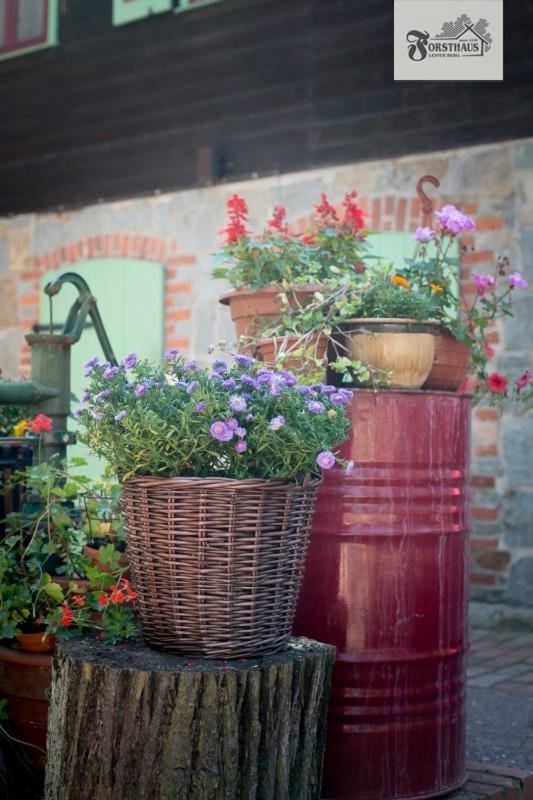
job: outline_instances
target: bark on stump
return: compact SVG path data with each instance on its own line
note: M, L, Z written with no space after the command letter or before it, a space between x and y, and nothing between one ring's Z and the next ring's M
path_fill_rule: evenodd
M225 661L189 660L152 650L139 641L110 647L88 638L63 641L54 660L48 734L48 751L45 800L269 800L319 800L331 674L335 653L334 647L303 639L294 639L282 653L255 659Z

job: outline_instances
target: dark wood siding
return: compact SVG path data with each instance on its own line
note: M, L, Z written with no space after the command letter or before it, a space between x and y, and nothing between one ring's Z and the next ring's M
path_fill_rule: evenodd
M505 7L505 81L501 83L397 83L393 82L392 0L226 0L179 15L168 13L117 28L111 25L111 0L63 0L59 47L0 63L0 214L66 206L198 185L198 148L213 148L215 180L293 170L527 136L533 134L533 51L528 40L533 26L533 4L528 0L514 0Z

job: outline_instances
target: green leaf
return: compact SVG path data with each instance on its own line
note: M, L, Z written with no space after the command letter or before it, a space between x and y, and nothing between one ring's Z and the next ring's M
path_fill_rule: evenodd
M59 604L64 601L64 596L62 588L59 584L53 582L45 584L43 588L46 594Z

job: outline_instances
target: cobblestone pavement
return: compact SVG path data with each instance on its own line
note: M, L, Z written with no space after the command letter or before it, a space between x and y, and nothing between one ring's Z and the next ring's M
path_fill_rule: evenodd
M533 633L498 633L473 628L470 632L471 645L467 675L469 687L508 689L521 690L528 693L533 693Z

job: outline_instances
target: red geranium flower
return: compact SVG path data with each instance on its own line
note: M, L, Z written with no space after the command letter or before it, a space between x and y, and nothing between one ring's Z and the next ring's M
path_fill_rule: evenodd
M97 602L101 605L103 606L107 605L108 599L106 594L101 594L98 598Z
M29 426L30 430L35 433L39 433L43 431L51 431L53 428L53 424L51 418L44 414L42 413L37 415L30 421Z
M505 393L507 389L508 383L508 379L504 376L499 373L495 372L489 375L487 379L487 384L492 391L496 393Z

